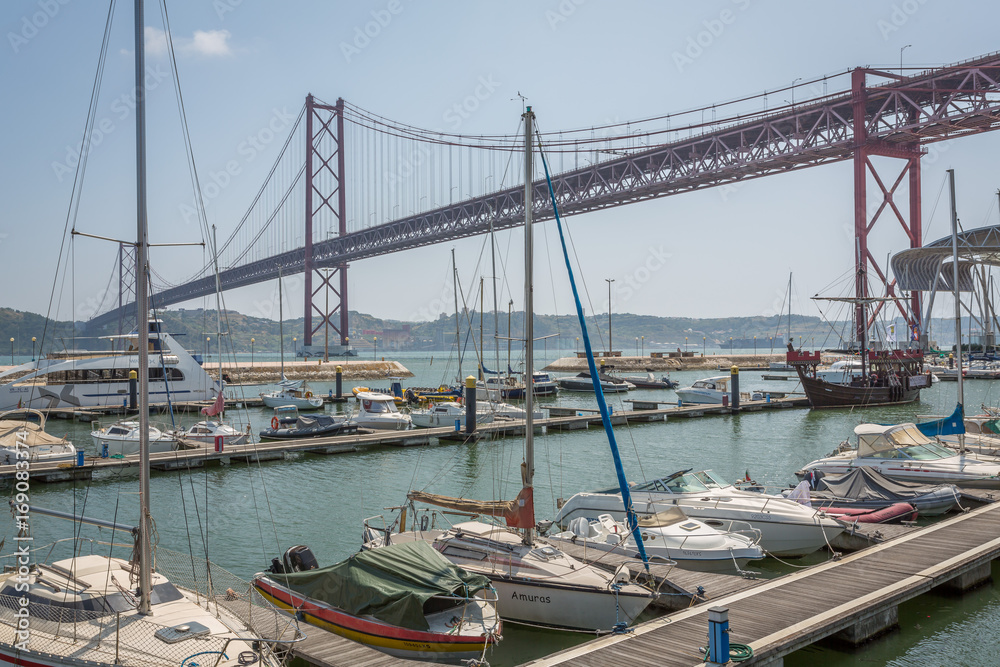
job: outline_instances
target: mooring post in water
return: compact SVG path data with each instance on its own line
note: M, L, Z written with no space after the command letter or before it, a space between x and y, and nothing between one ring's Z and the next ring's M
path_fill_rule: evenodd
M476 429L476 416L477 412L476 403L476 378L470 374L465 381L466 422L466 434L473 434Z
M133 370L129 372L129 410L135 410L137 406L137 372Z
M336 397L339 401L343 398L342 393L343 367L337 364L336 368L335 385L336 393Z
M730 383L731 391L731 396L730 405L733 410L738 410L740 406L739 377L739 370L738 366L734 364L731 368L731 379Z
M729 624L728 613L728 608L722 607L713 607L709 610L709 646L707 663L724 664L729 663L730 657Z

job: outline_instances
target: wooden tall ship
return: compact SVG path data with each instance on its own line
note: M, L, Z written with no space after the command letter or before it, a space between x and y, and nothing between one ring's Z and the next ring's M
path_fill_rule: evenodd
M861 372L851 376L850 381L842 383L829 382L817 376L817 369L821 362L820 352L808 352L797 350L789 342L786 360L797 372L805 393L813 408L825 408L888 405L908 403L918 400L920 390L930 386L931 377L923 372L923 352L918 349L871 351L861 350Z

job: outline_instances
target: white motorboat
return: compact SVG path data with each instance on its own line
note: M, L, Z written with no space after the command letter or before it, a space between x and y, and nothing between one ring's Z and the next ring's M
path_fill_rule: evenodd
M411 427L411 419L409 415L400 412L396 406L394 397L387 394L368 392L359 392L356 396L359 408L358 412L353 417L353 421L360 427L381 430L404 430Z
M927 484L955 484L959 486L982 488L1000 488L1000 463L981 460L954 452L921 433L913 422L894 425L862 424L853 430L857 438L854 448L845 442L831 455L809 463L795 474L801 479L809 479L811 471L821 471L827 475L840 475L860 466L868 466L890 479Z
M274 391L261 393L260 396L265 406L272 408L293 405L299 410L313 410L322 409L324 402L322 397L314 395L308 388L304 386L304 381L281 380L278 384L278 389Z
M97 428L90 432L99 456L133 455L138 453L140 448L140 426L138 421L123 420L104 427L97 424ZM150 452L163 452L176 450L177 441L175 436L164 432L151 425L148 428Z
M495 418L513 420L525 420L527 416L527 411L523 408L505 402L489 401L483 405L493 414ZM533 419L540 419L544 418L544 412L540 409L532 409L532 413Z
M730 376L717 376L696 381L690 386L676 389L675 393L684 404L722 404L724 397L729 395L728 390Z
M834 384L851 384L855 377L860 377L865 373L860 359L845 359L836 361L827 368L823 369L817 369L816 378Z
M661 479L633 485L630 490L636 513L651 515L679 505L687 515L720 530L732 531L746 526L761 533L760 546L769 554L783 557L808 555L823 547L844 529L842 525L821 513L779 496L741 490L716 478L708 471L693 472L685 470ZM554 520L561 529L568 529L570 521L578 517L595 519L602 514L609 514L619 522L625 515L622 498L617 488L605 491L577 493L562 505Z
M246 443L248 439L248 433L240 431L230 425L216 421L200 421L188 428L167 432L171 435L208 445L215 445L217 437L222 437L224 446L239 445Z
M680 507L674 507L641 519L638 523L645 550L648 558L672 561L682 568L701 571L725 571L742 570L749 561L765 558L764 550L758 545L760 533L750 530L740 532L723 532L686 515ZM569 530L550 536L554 543L564 540L590 548L617 553L630 557L639 557L635 542L624 522L615 521L609 514L601 514L595 522L580 516L570 522Z
M593 383L591 379L590 373L585 371L580 373L575 376L561 377L557 381L560 388L567 391L584 392L594 393ZM602 374L600 377L600 385L604 393L614 393L625 392L635 388L636 386L620 378L614 378Z
M0 410L23 408L48 409L82 407L102 407L127 405L130 392L130 372L136 371L139 363L137 348L138 331L126 335L101 337L121 347L119 351L68 351L48 354L46 358L11 368L0 374ZM150 347L148 356L149 392L151 402L211 400L222 388L221 383L209 376L198 362L170 335L161 330L161 320L151 319L148 323Z
M414 426L431 428L442 427L454 427L457 421L459 429L465 429L466 423L467 407L454 402L444 402L429 405L426 409L411 409L409 414ZM487 424L493 421L494 415L490 410L488 405L484 406L477 406L476 424Z
M46 419L43 413L35 410L14 410L0 414L0 465L13 465L19 461L38 462L59 462L76 460L76 447L65 437L61 438L48 434L45 430Z

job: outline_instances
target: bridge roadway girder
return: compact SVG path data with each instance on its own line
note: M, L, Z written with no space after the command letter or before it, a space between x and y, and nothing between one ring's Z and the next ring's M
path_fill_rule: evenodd
M690 138L637 151L615 159L553 176L553 185L562 214L571 215L722 185L853 158L855 153L854 98L850 90L735 121ZM1000 126L1000 53L987 56L903 78L895 73L865 70L890 82L865 88L864 113L868 154L910 156L916 146L992 130ZM491 226L498 231L523 224L523 189L511 188L313 244L312 267L334 267L365 258L487 233ZM278 278L279 267L283 274L302 272L306 267L304 247L222 271L219 278L223 291ZM215 279L208 276L156 293L155 304L162 307L214 293ZM545 181L534 183L534 212L536 221L551 219L553 213ZM94 318L93 324L109 323L117 318L117 309Z

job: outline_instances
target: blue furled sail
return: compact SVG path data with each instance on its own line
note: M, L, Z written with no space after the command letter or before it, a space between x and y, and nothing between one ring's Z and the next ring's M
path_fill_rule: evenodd
M964 412L962 403L958 403L952 415L945 418L916 424L917 429L926 436L931 437L947 435L956 435L966 433L964 422Z
M640 532L637 518L631 498L620 455L610 418L610 413L604 395L599 374L597 370L583 310L570 261L554 191L544 153L539 142L539 149L554 213L564 258L575 302L590 373L602 420L613 456L618 480L626 513L626 522L647 571L649 570L649 564Z

